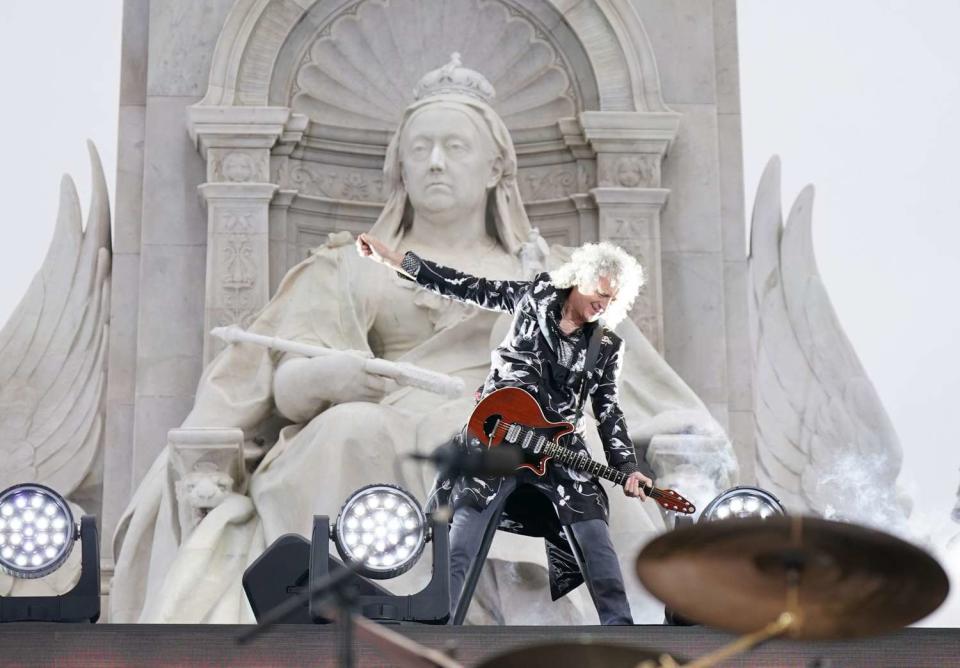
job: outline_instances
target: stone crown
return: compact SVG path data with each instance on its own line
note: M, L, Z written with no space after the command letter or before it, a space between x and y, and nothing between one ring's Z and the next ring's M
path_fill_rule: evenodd
M416 101L444 94L456 94L467 95L478 99L490 105L495 97L495 89L484 76L477 72L462 66L460 54L455 52L451 56L450 62L440 68L427 73L418 83L414 89L414 97Z

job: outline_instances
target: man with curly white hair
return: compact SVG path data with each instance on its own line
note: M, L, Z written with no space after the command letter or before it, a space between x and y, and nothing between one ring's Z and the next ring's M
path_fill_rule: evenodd
M567 447L586 454L581 406L589 395L609 465L627 475L624 494L645 500L644 486L652 481L641 474L619 402L617 384L623 356L623 341L609 330L625 317L643 282L641 266L623 250L607 242L583 245L574 252L569 262L550 274L542 272L531 281L490 280L467 274L420 257L411 251L400 253L370 234L360 234L357 243L359 253L395 269L436 294L489 309L513 313L513 322L504 340L491 352L491 369L481 392L481 398L505 387L520 387L536 398L548 420L569 422L577 426ZM552 503L563 532L583 560L578 565L603 624L632 624L632 617L619 564L608 530L609 502L597 479L551 459L542 477L522 468L515 476L492 478L461 478L450 485L454 511L450 539L451 612L457 609L467 569L479 551L484 533L512 492L522 487L536 489ZM482 447L479 441L467 443L467 447Z
M567 263L550 273L551 281L558 288L577 288L580 293L596 293L602 277L605 277L615 291L615 297L608 302L605 307L591 317L590 321L601 319L607 327L613 329L626 317L644 282L644 276L640 264L621 248L608 242L588 243L576 249Z

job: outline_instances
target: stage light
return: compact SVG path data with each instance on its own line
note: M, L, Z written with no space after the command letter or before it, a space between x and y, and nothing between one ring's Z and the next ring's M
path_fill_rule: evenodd
M42 577L56 571L68 557L78 536L78 528L75 524L69 506L61 496L47 487L37 484L23 484L10 487L0 495L0 569L17 578L29 579Z
M76 585L65 594L50 596L0 596L0 621L23 621L96 622L100 613L99 549L95 519L85 515L77 525L66 499L53 490L38 483L25 483L12 486L0 493L0 569L17 579L32 579L44 577L58 570L68 559L77 540L81 545L81 573Z
M779 499L771 493L757 487L739 486L724 491L708 504L701 515L699 521L706 522L753 517L766 518L776 516L785 515L786 511Z
M372 579L386 579L398 576L411 568L421 556L427 539L427 520L419 504L414 497L399 487L385 484L373 484L357 490L345 502L335 523L333 537L338 551L343 559L354 566L357 572Z
M449 618L449 514L441 511L426 516L416 499L402 488L387 484L375 484L361 488L349 496L333 526L327 515L315 515L310 542L297 535L280 536L244 573L243 586L258 622L267 625L278 623L328 622L328 605L331 598L373 620L445 625ZM393 594L371 580L395 577L409 570L420 558L427 542L431 543L431 577L426 586L417 593L406 595ZM330 556L330 540L335 544L345 564Z

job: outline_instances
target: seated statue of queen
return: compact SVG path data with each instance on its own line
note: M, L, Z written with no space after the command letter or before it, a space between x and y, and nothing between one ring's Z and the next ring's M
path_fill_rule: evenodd
M205 368L185 429L240 427L250 442L269 423L282 422L274 442L248 461L251 470L246 488L230 491L188 532L180 523L176 497L167 473L169 454L165 450L142 481L120 523L114 542L116 569L111 592L111 622L238 623L254 619L241 587L242 571L277 538L292 531L309 537L314 514L334 515L355 489L376 482L401 482L424 503L434 477L430 469L404 466L404 480L397 481L398 462L411 452L431 450L462 428L474 406L471 395L451 400L413 387L401 387L367 371L359 356L296 357L246 343L229 345ZM526 278L569 257L562 248L549 249L531 229L517 187L517 158L508 129L490 105L494 89L481 75L454 62L423 77L387 150L384 170L391 194L371 233L391 245L476 275L505 279ZM251 332L413 364L462 379L468 389L481 386L489 370L491 350L506 332L510 316L450 301L421 289L385 267L359 258L350 234L339 233L288 272L275 295L249 327ZM598 623L585 586L551 604L543 542L498 531L466 622L519 624ZM696 397L628 319L617 328L627 350L621 377L621 403L635 441L649 441L649 427L664 412L683 413L707 432L719 429ZM611 535L629 575L639 547L664 527L658 507L611 493ZM637 621L660 622L663 610L628 576L628 595ZM424 557L410 572L382 584L403 594L419 590L430 577L429 557ZM594 452L602 452L594 428L587 429ZM432 143L421 140L424 135L441 138Z

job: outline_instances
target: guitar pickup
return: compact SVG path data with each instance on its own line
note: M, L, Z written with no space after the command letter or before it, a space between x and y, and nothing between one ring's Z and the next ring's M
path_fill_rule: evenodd
M542 435L538 437L536 444L534 448L534 453L539 454L543 448L543 447L547 438Z
M521 444L522 449L528 449L532 440L534 435L534 431L528 431L525 435L523 441L522 446Z

